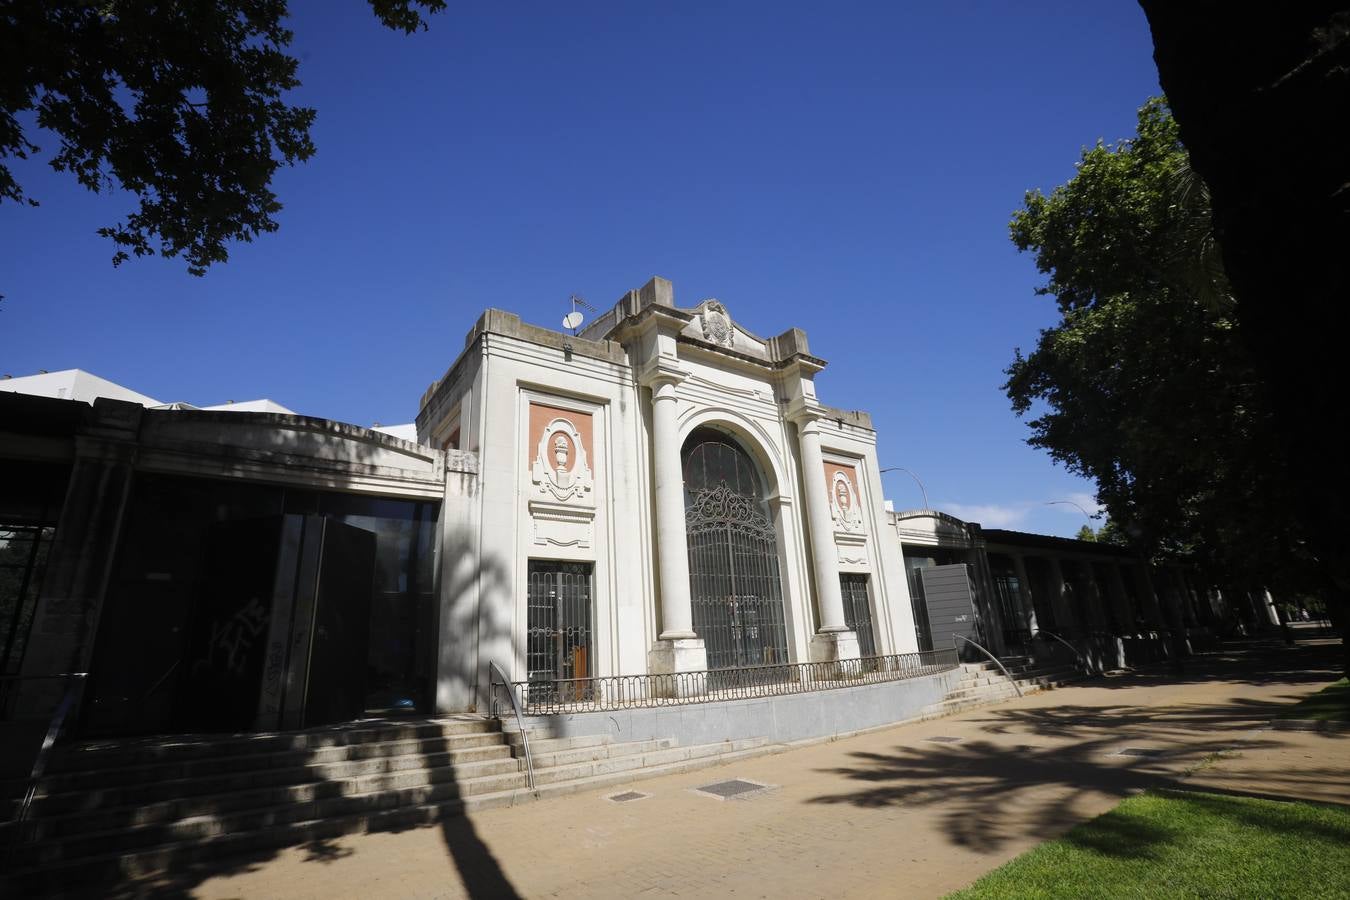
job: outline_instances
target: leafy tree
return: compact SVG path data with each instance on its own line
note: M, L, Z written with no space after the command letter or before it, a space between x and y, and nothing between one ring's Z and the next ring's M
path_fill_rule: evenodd
M1269 390L1279 435L1279 449L1294 489L1291 507L1328 587L1327 611L1344 635L1350 624L1350 530L1343 519L1350 495L1350 466L1343 465L1345 432L1350 429L1350 406L1344 399L1343 302L1350 291L1350 154L1345 153L1345 110L1350 108L1350 11L1343 0L1318 0L1272 5L1227 3L1222 0L1140 0L1151 26L1160 81L1173 103L1181 138L1212 195L1212 223L1237 303L1234 317L1255 366ZM1343 642L1343 666L1350 675L1350 643Z
M1032 190L1009 225L1017 248L1034 253L1038 269L1050 278L1038 292L1055 298L1061 322L1043 331L1030 354L1017 352L1004 387L1017 414L1029 417L1030 443L1097 484L1098 496L1109 512L1112 535L1150 556L1182 559L1204 566L1217 582L1240 587L1305 587L1316 579L1301 522L1289 513L1291 492L1265 387L1235 329L1231 294L1209 230L1207 196L1196 184L1165 100L1154 99L1140 109L1134 139L1084 149L1074 177L1048 195Z
M1085 524L1081 526L1078 532L1075 536L1077 540L1093 542L1097 541L1097 535L1090 525Z
M36 203L3 160L37 155L39 129L59 140L49 164L94 192L121 188L138 196L140 206L123 220L98 230L118 247L113 264L154 253L185 259L189 273L201 276L211 264L228 259L227 244L277 230L281 204L269 186L278 167L308 160L315 150L309 131L317 111L287 104L284 93L298 85L298 61L287 52L293 35L285 26L287 3L279 0L13 0L0 10L0 202ZM376 17L387 27L410 33L426 25L422 15L444 10L446 0L369 0Z

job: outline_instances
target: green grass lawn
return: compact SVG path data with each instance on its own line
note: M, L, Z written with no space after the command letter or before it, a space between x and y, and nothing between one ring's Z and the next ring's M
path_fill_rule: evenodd
M1152 791L1127 799L1113 810L1009 862L951 898L1297 898L1350 898L1350 809L1190 792Z
M1281 718L1350 722L1350 679L1343 678L1281 713Z

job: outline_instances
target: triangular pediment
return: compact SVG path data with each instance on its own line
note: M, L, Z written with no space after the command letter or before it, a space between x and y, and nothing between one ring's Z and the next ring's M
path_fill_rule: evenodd
M767 342L735 322L726 308L719 300L709 298L690 311L695 317L681 332L682 336L692 338L715 349L721 349L765 359L769 358Z

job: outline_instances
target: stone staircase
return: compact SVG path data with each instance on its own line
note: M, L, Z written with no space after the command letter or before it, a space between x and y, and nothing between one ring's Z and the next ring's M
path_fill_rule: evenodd
M1004 701L1017 696L1017 691L993 662L961 663L962 675L955 687L940 701L925 707L920 712L920 719L936 718L976 707ZM1052 689L1082 678L1082 673L1071 664L1055 664L1038 666L1030 657L1010 657L1000 660L1024 695Z
M760 739L681 747L670 739L618 743L608 736L557 738L529 732L537 791L528 790L520 733L503 733L494 720L467 716L429 719L368 721L291 733L224 736L192 736L71 745L53 757L22 836L10 824L0 828L0 852L9 851L0 881L0 896L39 896L74 884L107 883L191 867L224 856L296 845L358 832L402 829L477 810L700 768L754 755L766 742Z

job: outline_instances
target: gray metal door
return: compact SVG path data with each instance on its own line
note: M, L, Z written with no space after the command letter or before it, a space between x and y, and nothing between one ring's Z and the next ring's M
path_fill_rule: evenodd
M954 647L953 636L959 634L978 641L976 612L967 563L927 567L920 570L929 622L933 649L938 650Z

